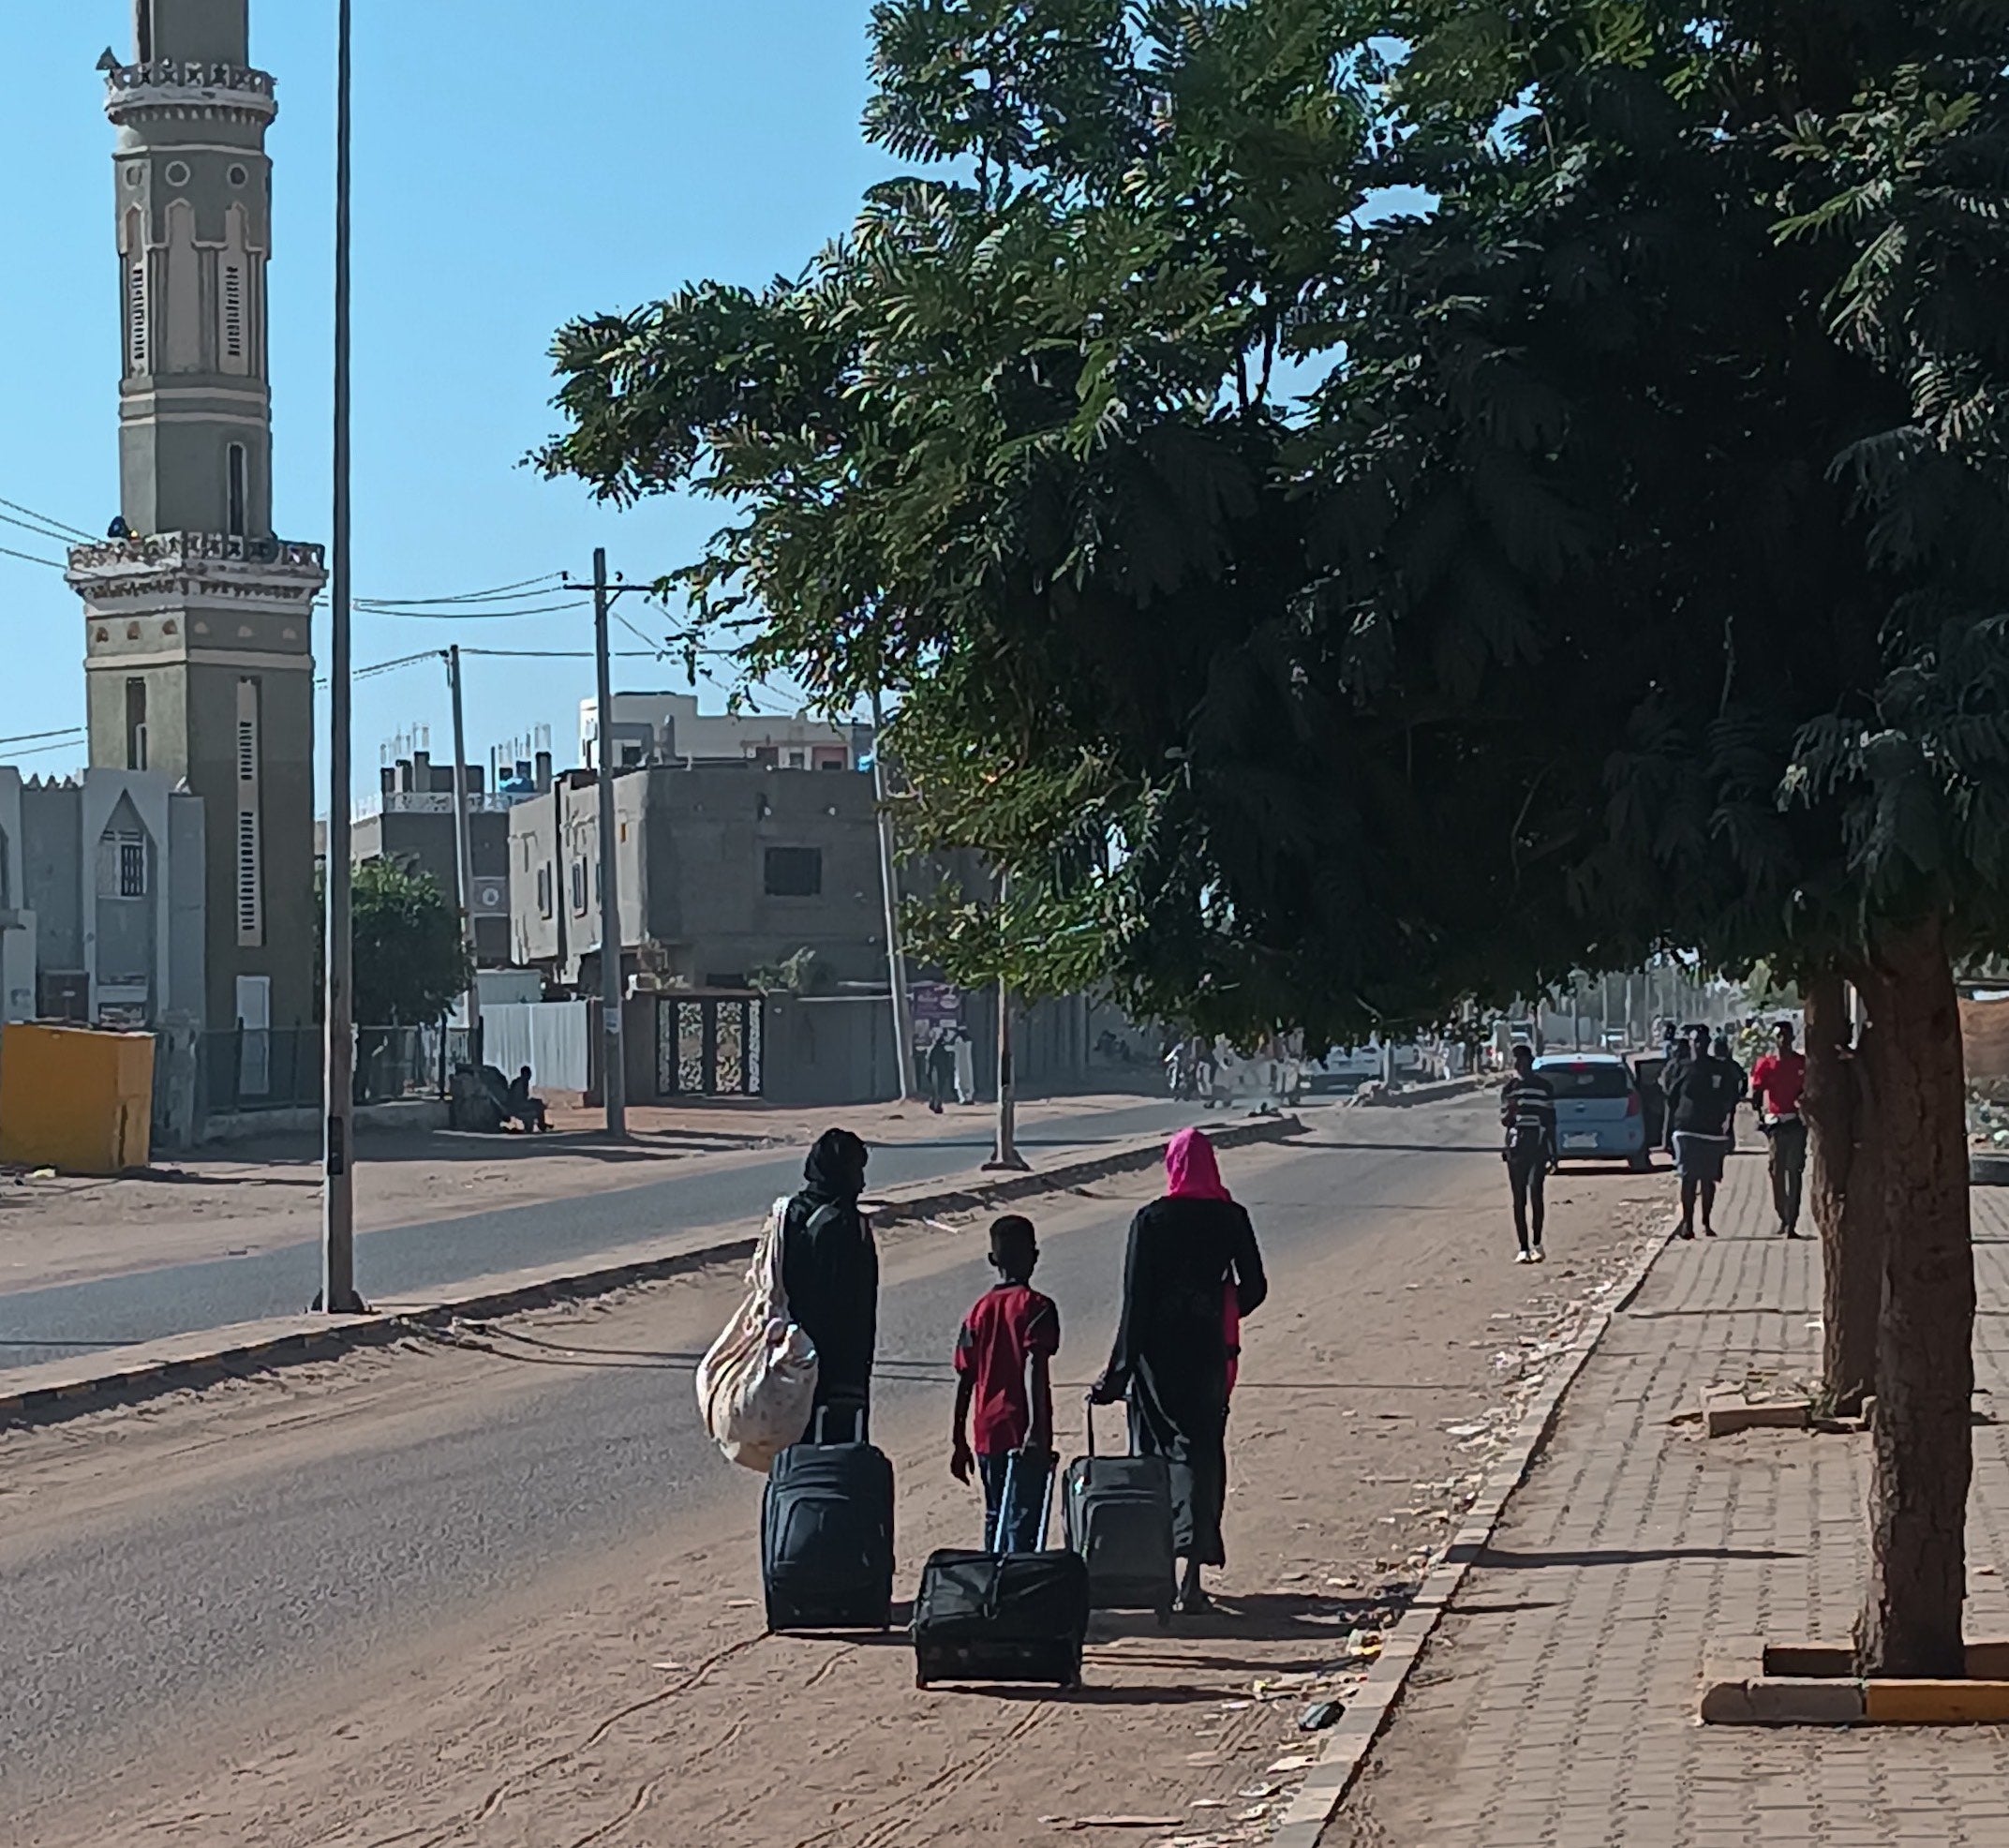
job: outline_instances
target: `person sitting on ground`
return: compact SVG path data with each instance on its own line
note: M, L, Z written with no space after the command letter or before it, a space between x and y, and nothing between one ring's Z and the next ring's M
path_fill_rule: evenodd
M960 1327L954 1356L958 1385L950 1471L960 1483L979 1474L986 1502L984 1550L1005 1554L1035 1551L1054 1464L1050 1363L1061 1343L1058 1305L1030 1286L1039 1257L1034 1225L1022 1215L1009 1215L995 1220L990 1233L990 1259L1001 1280L980 1298ZM1007 1476L1012 1497L1005 1502ZM970 1436L975 1408L975 1442Z
M530 1066L525 1066L507 1088L506 1117L520 1123L528 1133L542 1133L549 1127L547 1107L544 1101L533 1095L531 1090L532 1072Z

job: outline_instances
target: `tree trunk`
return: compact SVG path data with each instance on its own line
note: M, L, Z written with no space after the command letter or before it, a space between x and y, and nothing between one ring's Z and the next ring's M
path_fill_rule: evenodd
M1964 1121L1964 1068L1956 994L1942 926L1937 919L1884 934L1873 945L1869 1002L1875 1040L1874 1101L1883 1139L1886 1260L1874 1417L1870 1576L1856 1631L1857 1672L1864 1677L1956 1678L1964 1676L1965 1521L1971 1482L1975 1283L1970 1223Z
M1823 1284L1823 1393L1831 1412L1853 1417L1875 1389L1875 1364L1883 1285L1883 1200L1881 1191L1881 1152L1874 1139L1875 1113L1864 1106L1868 1047L1852 1045L1846 987L1838 973L1816 977L1805 990L1807 1086L1802 1104L1808 1137L1807 1203L1822 1244Z

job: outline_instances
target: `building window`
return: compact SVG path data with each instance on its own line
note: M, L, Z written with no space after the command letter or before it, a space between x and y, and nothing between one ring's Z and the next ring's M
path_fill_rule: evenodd
M243 539L246 530L246 452L244 444L232 443L228 449L228 531L230 536Z
M552 867L547 866L538 869L537 883L537 898L540 916L547 920L554 916L554 876Z
M126 752L128 770L142 771L147 770L147 688L144 678L131 678L126 683Z
M242 362L245 356L245 306L244 267L241 262L231 261L222 266L222 340L224 355L228 361Z
M620 761L623 768L636 768L642 766L644 759L643 747L637 743L627 743L620 746Z
M263 946L259 681L246 678L239 680L237 708L237 739L236 898L238 944L242 948Z
M143 228L135 231L136 246L130 254L128 275L127 315L130 371L137 375L149 371L148 267Z
M154 54L153 0L135 0L135 37L138 60L141 65L152 63Z
M100 841L98 891L101 899L140 900L148 896L148 857L145 835L124 831L107 833Z
M571 872L572 905L574 915L585 917L588 906L587 867L583 859L573 862Z
M809 898L820 896L822 889L822 854L819 848L773 847L766 849L765 858L765 890L767 897Z

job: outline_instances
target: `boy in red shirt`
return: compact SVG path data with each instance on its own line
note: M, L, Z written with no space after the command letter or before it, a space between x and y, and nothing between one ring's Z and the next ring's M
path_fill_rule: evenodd
M1751 1076L1751 1099L1770 1144L1769 1166L1775 1206L1782 1233L1787 1238L1797 1238L1808 1149L1807 1128L1799 1111L1806 1082L1806 1059L1794 1047L1794 1029L1786 1021L1777 1027L1778 1051L1758 1060Z
M980 1473L986 1502L985 1549L1004 1554L1034 1550L1053 1462L1050 1364L1060 1343L1059 1314L1055 1303L1029 1287L1038 1256L1034 1226L1024 1216L1013 1215L999 1218L990 1229L990 1261L1000 1274L1000 1282L981 1297L962 1323L954 1355L958 1382L951 1469L957 1480L967 1483L974 1470ZM1011 1508L1003 1506L1007 1467L1016 1454ZM973 1405L975 1412L974 1449L970 1435Z

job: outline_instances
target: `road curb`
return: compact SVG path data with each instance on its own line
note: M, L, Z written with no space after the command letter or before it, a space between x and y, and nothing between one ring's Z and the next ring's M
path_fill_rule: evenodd
M176 1390L327 1358L358 1347L385 1345L419 1328L438 1328L459 1320L488 1319L565 1300L578 1300L752 1257L756 1239L744 1235L671 1249L641 1245L585 1259L558 1273L518 1272L468 1280L451 1295L396 1304L353 1318L308 1318L200 1332L121 1350L0 1374L0 1427L52 1423L113 1400L127 1403ZM1084 1186L1101 1179L1150 1168L1161 1159L1166 1138L1157 1136L1058 1167L957 1184L919 1183L920 1192L890 1191L881 1198L872 1220L882 1230L926 1221L935 1216ZM1216 1148L1229 1149L1287 1140L1304 1132L1299 1117L1265 1117L1208 1132Z
M1552 1434L1563 1399L1615 1319L1633 1301L1671 1240L1664 1232L1653 1239L1565 1355L1526 1409L1505 1454L1496 1463L1438 1564L1428 1573L1410 1605L1387 1637L1375 1666L1325 1739L1317 1761L1271 1836L1272 1848L1317 1848L1400 1701L1407 1680L1471 1570L1487 1549L1501 1517Z

